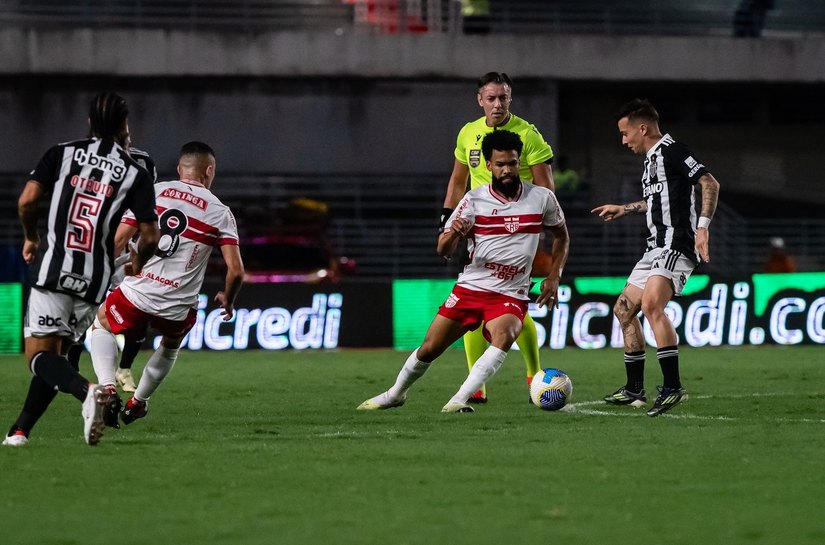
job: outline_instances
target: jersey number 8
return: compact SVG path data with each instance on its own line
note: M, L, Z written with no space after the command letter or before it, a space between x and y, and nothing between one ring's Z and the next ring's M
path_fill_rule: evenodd
M159 220L158 219L161 235L155 255L161 258L167 258L172 256L177 250L180 244L180 235L188 228L188 218L183 212L177 209L168 209L160 215Z

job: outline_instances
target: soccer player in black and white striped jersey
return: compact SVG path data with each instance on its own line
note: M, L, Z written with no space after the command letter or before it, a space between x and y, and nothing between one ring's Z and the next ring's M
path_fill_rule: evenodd
M69 393L82 402L85 441L90 444L98 443L104 427L103 418L106 405L116 394L113 388L92 384L80 374L65 357L68 346L82 335L94 319L95 312L108 290L113 267L114 234L126 209L130 209L138 220L141 240L132 262L133 269L138 272L155 251L159 237L153 184L148 172L129 156L128 108L124 99L113 93L101 93L92 100L89 118L91 138L56 145L48 150L32 173L19 198L18 211L24 234L23 257L30 266L31 289L24 324L25 352L33 378L21 413L3 441L3 445L20 446L26 444L32 428L59 391ZM38 232L38 205L42 201L48 204L44 240Z
M636 154L645 156L642 184L643 200L622 205L606 204L591 210L606 221L612 221L626 215L645 213L650 234L646 251L631 273L625 286L614 307L614 313L621 324L624 340L627 384L603 399L611 404L641 407L646 405L644 385L645 341L642 326L637 316L640 309L653 330L657 348L657 355L663 374L663 382L653 406L647 413L652 418L669 410L688 396L680 381L677 336L672 322L665 313L665 307L672 297L680 295L688 279L700 260L709 261L709 226L717 206L719 183L701 162L682 144L660 131L658 112L648 100L636 99L623 106L616 118L623 143ZM701 211L697 222L694 187L698 185L701 190Z
M131 371L132 364L146 339L140 336L136 338L132 335L124 335L122 338L121 357L117 371L117 384L125 392L131 393L135 391L136 387ZM153 183L157 183L157 170L154 161L146 151L133 147L128 147L128 154L151 175ZM113 289L122 282L125 275L125 261L129 260L129 253L128 248L124 253L115 258L115 269L112 275L110 288ZM79 368L79 361L84 349L85 334L68 348L67 359L74 368ZM121 405L118 398L111 410L118 412ZM117 423L115 418L112 422Z

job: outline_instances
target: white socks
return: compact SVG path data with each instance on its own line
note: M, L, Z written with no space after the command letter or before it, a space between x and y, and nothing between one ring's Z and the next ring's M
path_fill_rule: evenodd
M431 364L426 362L420 361L417 357L418 347L409 357L400 371L395 383L386 393L393 399L403 398L406 393L414 382L420 378L427 370Z
M137 387L134 397L140 401L147 401L169 373L174 365L179 351L178 347L174 349L166 348L162 344L149 359L144 369Z
M112 333L101 327L97 327L92 330L90 337L90 351L93 367L99 384L106 385L115 385L118 350L117 340Z
M478 360L474 364L467 378L458 391L449 401L452 402L466 404L469 398L485 383L496 373L503 363L506 356L508 353L491 345Z

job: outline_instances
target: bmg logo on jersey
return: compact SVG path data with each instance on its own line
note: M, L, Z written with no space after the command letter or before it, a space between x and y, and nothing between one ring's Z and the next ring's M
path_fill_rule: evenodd
M62 290L73 293L80 294L84 293L88 287L89 283L86 279L68 273L64 273L59 280L59 285Z
M113 157L102 157L80 148L74 152L73 158L78 164L91 166L100 170L111 173L112 179L116 181L122 181L126 173L127 168L121 158Z

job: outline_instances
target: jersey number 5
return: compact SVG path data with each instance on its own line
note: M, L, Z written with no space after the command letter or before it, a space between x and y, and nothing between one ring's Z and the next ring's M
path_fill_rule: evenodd
M89 195L78 193L74 196L71 206L68 222L70 227L67 231L66 242L66 247L70 249L91 253L93 244L96 222L94 221L99 212L101 205L101 200Z

